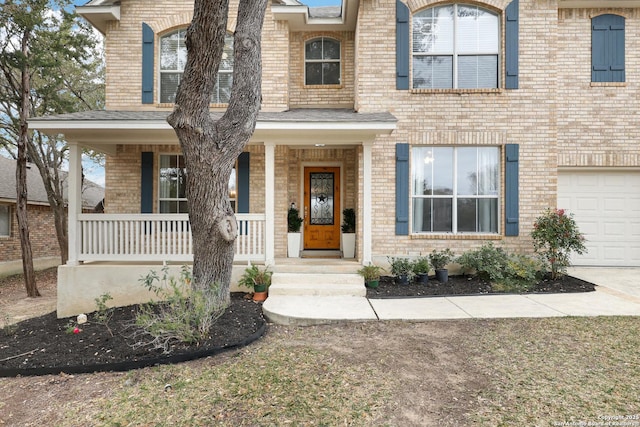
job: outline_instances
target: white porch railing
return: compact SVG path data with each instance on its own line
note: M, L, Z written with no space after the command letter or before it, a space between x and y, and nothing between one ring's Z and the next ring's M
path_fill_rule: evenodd
M193 261L193 248L191 231L187 214L80 214L78 222L79 240L78 261ZM265 214L236 214L238 225L238 236L235 243L235 253L234 260L243 261L265 261L264 242Z

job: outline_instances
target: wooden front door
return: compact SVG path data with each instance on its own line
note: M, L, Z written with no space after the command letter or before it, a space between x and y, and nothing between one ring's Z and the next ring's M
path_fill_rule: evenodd
M304 249L340 249L340 167L304 167Z

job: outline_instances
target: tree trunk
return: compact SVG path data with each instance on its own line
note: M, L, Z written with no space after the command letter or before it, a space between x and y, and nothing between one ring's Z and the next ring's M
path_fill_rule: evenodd
M234 60L233 83L229 105L224 115L217 121L212 120L209 109L210 100L222 54L227 24L228 0L195 0L194 17L187 31L186 40L188 55L183 77L178 90L174 109L168 120L179 138L184 156L187 173L186 193L189 204L189 214L193 239L194 259L192 289L205 291L214 305L227 306L230 298L229 290L237 229L235 217L228 199L228 183L231 171L237 158L249 140L254 131L261 100L261 33L267 0L240 0L234 40Z
M30 240L28 219L27 212L27 182L26 171L28 128L28 121L30 99L29 96L30 88L29 67L26 59L21 71L22 87L20 113L20 132L18 140L17 166L16 167L17 218L21 244L24 277L26 290L29 297L36 297L40 296L36 283L32 251ZM26 30L23 34L22 41L22 51L24 58L28 58L28 46L30 35L30 31Z

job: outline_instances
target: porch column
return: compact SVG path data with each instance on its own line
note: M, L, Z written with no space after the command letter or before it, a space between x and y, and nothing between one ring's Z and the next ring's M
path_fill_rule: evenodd
M77 143L69 142L69 163L68 186L68 256L67 265L79 265L78 254L81 242L81 234L78 225L79 215L82 211L81 186L81 159L82 151Z
M269 142L265 142L265 194L265 265L275 265L275 143Z
M373 141L365 141L363 144L363 178L364 182L363 189L363 234L362 238L363 252L363 257L362 261L363 265L369 265L372 261L372 202L371 198L372 164L372 149Z

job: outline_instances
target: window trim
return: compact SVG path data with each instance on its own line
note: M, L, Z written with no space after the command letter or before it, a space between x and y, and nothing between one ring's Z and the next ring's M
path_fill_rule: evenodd
M409 25L409 40L410 92L416 93L501 93L504 85L502 81L505 52L504 38L505 38L504 30L506 27L503 23L503 19L506 19L506 13L494 10L483 5L461 2L452 3L438 4L426 7L411 13ZM498 38L497 49L495 53L481 52L477 52L472 55L468 53L457 53L457 45L456 41L458 21L457 16L458 6L465 6L476 7L488 12L497 18L497 30ZM416 15L427 10L450 5L454 7L453 33L453 52L449 54L437 53L415 52L413 48L414 42L413 32L414 26L414 20ZM492 56L495 55L497 59L496 87L464 88L458 88L458 62L457 58L460 56ZM414 58L417 56L452 56L452 88L422 88L414 86Z
M0 204L0 207L6 207L7 211L7 223L8 227L7 234L1 234L1 231L0 234L0 238L7 238L11 237L12 231L12 206L9 204Z
M302 49L303 49L303 87L310 88L338 87L342 87L343 83L343 59L344 55L343 50L343 43L341 39L329 36L316 36L308 39L304 41ZM339 83L334 83L308 84L306 74L307 63L339 63ZM334 60L319 59L313 60L307 60L306 51L307 44L317 40L322 40L324 44L324 39L331 40L339 44L340 59Z
M414 238L439 236L474 237L482 236L484 238L501 238L503 230L502 223L502 218L504 214L504 194L503 182L505 178L505 171L502 165L502 161L504 154L504 147L497 145L435 145L431 146L419 145L410 145L409 174L410 183L409 188L409 235ZM498 167L498 175L496 185L497 194L493 195L458 195L457 187L458 155L457 153L460 148L497 148L497 156L495 160ZM414 173L413 162L414 150L422 148L453 148L453 171L452 169L453 186L451 195L434 195L428 196L414 194ZM486 199L496 200L496 232L478 231L474 232L466 231L458 231L457 200L461 198ZM452 203L451 216L451 231L414 231L414 199L451 199Z
M176 102L162 101L162 77L163 73L180 73L181 76L184 73L184 69L180 70L162 70L162 45L163 39L177 33L183 32L186 33L187 28L179 28L167 32L158 36L157 58L158 58L156 71L158 84L157 85L158 101L160 105L172 105ZM218 70L216 74L216 82L218 86L218 90L220 88L219 79L220 74L229 74L233 77L233 70L235 65L234 63L230 70ZM215 106L224 106L228 105L228 102L213 102L210 99L210 105ZM233 43L233 34L227 31L225 36L225 40L228 36ZM218 101L220 100L219 94L215 94ZM212 90L211 99L215 95ZM234 84L231 80L231 89ZM233 55L233 48L232 50L232 57Z

